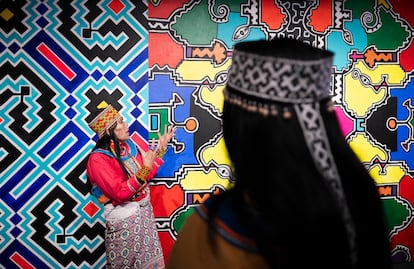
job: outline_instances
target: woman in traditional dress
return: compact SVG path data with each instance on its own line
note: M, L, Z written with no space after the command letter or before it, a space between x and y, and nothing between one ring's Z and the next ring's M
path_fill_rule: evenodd
M164 268L164 257L157 231L152 206L150 200L150 190L147 182L156 175L158 169L163 163L163 157L167 149L167 144L175 134L175 128L171 127L165 128L163 136L158 132L159 139L156 145L153 140L147 151L140 148L130 139L128 125L116 109L109 104L88 124L98 135L98 140L87 161L87 176L92 188L91 193L95 195L100 203L104 204L104 217L106 222L105 241L107 268L140 268L144 269L155 268Z

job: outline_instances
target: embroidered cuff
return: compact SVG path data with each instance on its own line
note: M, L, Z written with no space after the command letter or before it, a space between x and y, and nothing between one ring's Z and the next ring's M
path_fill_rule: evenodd
M152 169L146 166L144 166L140 169L139 170L136 175L137 178L142 180L146 181L151 170Z
M132 193L133 191L133 193L137 192L137 189L132 186L131 181L132 180L128 180L127 183L128 186Z
M163 157L167 151L167 147L163 148L161 148L157 150L157 157L161 159L163 158Z

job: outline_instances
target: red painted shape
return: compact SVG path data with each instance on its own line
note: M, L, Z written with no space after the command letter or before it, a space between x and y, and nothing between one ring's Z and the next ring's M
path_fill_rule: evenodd
M390 4L394 14L397 14L399 18L403 18L404 21L408 23L412 27L414 24L414 16L412 15L414 8L414 1L410 0L388 0ZM409 47L400 53L399 62L405 72L410 73L414 68L414 42L411 42Z
M96 213L97 212L99 211L99 207L96 206L93 202L89 202L83 209L84 212L91 217L93 217Z
M151 186L151 201L153 205L154 209L154 215L157 217L168 217L173 214L176 209L184 205L185 205L184 193L180 185L176 184L169 188L164 185L157 185ZM169 199L165 199L166 196Z
M117 14L126 6L119 0L114 0L108 5L109 7L109 8Z
M276 30L280 29L285 22L286 15L282 13L281 8L276 5L274 0L262 0L261 3L262 7L261 12L261 20L272 30Z
M331 27L332 27L333 20L332 15L334 13L332 5L333 1L329 0L320 0L319 2L319 6L313 9L311 12L310 18L309 25L315 32L324 33Z
M76 74L55 54L52 50L43 43L41 43L37 48L40 53L46 58L63 74L70 80L74 78Z
M10 258L12 261L22 269L33 269L36 267L34 267L23 257L19 254L17 253L13 253Z
M184 4L190 2L190 0L149 0L148 3L148 14L149 18L166 19L170 18L171 13L182 7Z
M176 69L178 65L182 62L185 54L184 49L181 45L174 42L168 34L164 33L163 34L157 33L149 33L149 45L148 60L150 69L157 63L161 68L167 66L173 69Z
M163 231L158 232L159 236L164 255L165 264L167 264L170 253L175 241L172 237L169 232Z
M411 45L405 50L400 53L400 56L399 63L402 67L406 73L411 73L412 70L414 70L414 60L413 62L414 56L414 42L411 42Z

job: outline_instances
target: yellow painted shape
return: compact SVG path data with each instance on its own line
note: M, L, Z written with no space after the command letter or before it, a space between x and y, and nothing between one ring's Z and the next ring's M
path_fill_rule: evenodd
M97 107L99 109L103 109L107 107L108 107L108 103L105 101L103 101L99 103Z
M401 166L400 165L396 165L390 164L385 167L385 172L384 174L380 174L380 168L377 166L373 167L369 172L369 173L374 179L377 184L392 184L399 183L402 178L405 174L405 173Z
M190 190L194 189L207 190L211 189L215 185L220 185L224 188L227 189L233 186L229 179L224 179L220 177L215 169L212 169L207 172L194 170L189 171L185 178L181 179L180 183L184 190ZM202 163L207 165L210 161L214 160L215 164L224 164L232 168L230 163L231 163L227 153L226 147L223 138L220 138L217 144L206 148L201 152Z
M180 183L181 187L185 190L211 190L212 186L219 185L226 189L227 189L233 185L229 180L225 179L221 179L215 170L211 170L207 173L203 170L189 170L185 177L186 178L181 179Z
M211 104L214 108L214 109L217 113L222 114L222 111L224 99L223 91L225 87L226 86L217 86L212 92L209 87L205 86L203 86L200 90L201 99L206 103Z
M369 143L368 139L365 134L359 133L361 134L356 134L349 143L350 146L361 161L365 163L370 162L373 158L374 156L378 156L379 159L383 160L385 159L387 155L382 148L378 147L374 147L371 143Z
M361 162L366 163L370 163L376 155L380 160L386 161L387 155L382 148L376 147L370 143L368 139L365 134L357 134L349 143L350 147L354 150L355 154L357 155ZM373 177L377 184L394 183L398 183L402 177L405 173L401 166L395 165L390 164L385 167L385 172L382 176L380 173L380 169L378 166L374 166L370 169L369 174Z
M390 5L387 0L378 0L377 2L377 6L383 6L387 11L390 10Z
M223 64L217 67L209 60L201 61L203 60L192 61L186 60L181 63L176 69L176 73L179 74L183 81L191 82L192 81L203 81L206 77L210 79L214 84L214 81L216 74L222 71L228 70L231 63L230 59Z
M14 15L12 11L11 11L7 8L6 8L0 12L0 17L2 17L5 21L9 21Z
M344 76L344 83L345 87L344 92L344 104L349 112L351 110L356 117L366 117L373 107L383 102L388 97L388 93L385 87L380 88L376 93L372 87L363 85L360 80L353 77L352 74L354 70L352 70ZM359 70L360 74L365 76L370 79L371 84L377 85L381 83L384 74L387 74L387 81L388 85L401 85L404 80L406 75L403 69L398 65L381 64L374 70L369 69L362 61L355 65L355 69Z
M218 143L213 147L208 147L202 152L201 156L203 160L204 163L208 163L211 160L215 160L216 163L225 164L227 164L230 168L231 164L231 163L223 137L221 137Z

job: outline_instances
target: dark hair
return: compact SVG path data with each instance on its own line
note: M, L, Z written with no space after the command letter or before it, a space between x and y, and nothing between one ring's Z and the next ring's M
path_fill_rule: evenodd
M104 133L97 141L92 151L96 149L104 149L110 151L113 155L113 156L118 162L124 173L128 178L130 176L123 164L120 153L121 153L120 143L115 134L114 131L117 125L117 123L116 123L108 129L109 133L109 134L105 132ZM116 152L112 152L110 145L112 140L114 143L114 151Z
M278 111L291 111L291 118L263 116L258 113L251 113L236 105L225 102L223 110L223 134L230 158L234 166L236 181L234 188L216 197L213 201L211 216L217 208L222 198L230 196L235 201L239 222L244 223L253 235L259 249L272 268L292 268L303 263L320 268L351 268L351 263L347 237L342 218L334 194L324 181L323 176L316 167L303 137L301 128L292 107L286 104L278 104ZM327 107L330 99L320 101L320 110L334 155L357 232L358 266L372 266L372 268L390 268L388 243L385 232L381 206L374 182L347 143L342 134L334 112L328 112Z

